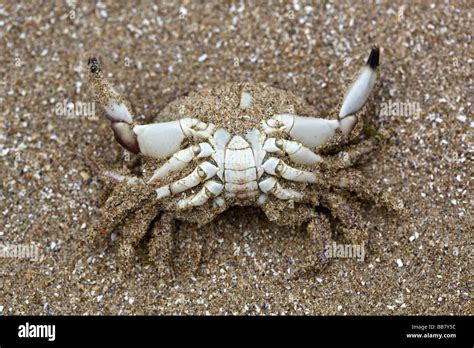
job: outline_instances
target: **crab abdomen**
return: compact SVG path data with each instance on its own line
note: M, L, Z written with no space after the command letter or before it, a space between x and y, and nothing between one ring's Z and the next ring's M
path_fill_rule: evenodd
M254 152L249 143L242 136L233 136L225 148L223 175L224 187L226 197L235 197L240 200L254 199L259 194L259 190L257 182L258 176L258 165L255 159Z

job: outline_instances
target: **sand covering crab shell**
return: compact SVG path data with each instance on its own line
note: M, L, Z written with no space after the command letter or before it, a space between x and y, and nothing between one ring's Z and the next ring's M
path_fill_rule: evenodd
M359 217L355 214L357 203L350 199L351 195L398 209L400 205L351 167L375 149L374 139L360 139L359 134L364 125L358 116L363 110L374 86L379 59L379 49L374 46L365 65L347 91L340 107L336 113L315 117L310 107L301 99L289 93L261 83L233 83L204 90L172 102L160 114L157 119L170 121L139 125L135 124L131 105L105 79L98 58L89 59L89 81L96 100L103 108L113 130L116 139L127 151L144 156L139 176L121 171L103 170L102 174L118 186L105 205L103 219L94 227L94 231L108 232L127 224L134 230L133 237L121 244L122 254L131 254L135 246L153 226L157 226L148 237L153 255L167 255L163 235L171 248L173 220L177 219L204 225L232 206L255 206L260 208L270 220L280 225L299 225L306 223L310 234L330 228L330 221L337 221L337 226L348 234L366 235ZM153 243L158 238L161 243Z

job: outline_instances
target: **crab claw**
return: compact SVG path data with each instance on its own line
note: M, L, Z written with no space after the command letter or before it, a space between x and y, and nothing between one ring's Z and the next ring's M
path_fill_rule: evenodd
M215 126L211 124L206 124L194 118L186 118L174 121L162 123L154 123L146 125L133 125L133 119L134 119L130 103L121 96L108 82L104 77L99 60L95 57L91 57L88 62L89 70L89 82L92 88L96 100L104 109L107 117L111 124L116 140L126 149L134 153L140 153L144 155L156 158L164 158L170 156L179 150L184 139L188 137L207 140L211 135Z
M282 132L290 135L291 137L310 149L315 149L323 145L336 134L338 128L346 137L355 126L357 119L354 114L362 108L368 99L373 88L376 76L376 69L379 63L379 51L378 47L373 47L366 65L361 71L358 77L351 86L346 94L337 120L335 120L286 114L275 115L271 118L261 122L261 126L267 135L274 135Z
M368 99L374 86L376 75L376 69L379 64L379 47L373 46L366 65L363 67L354 83L350 87L345 95L339 115L340 128L343 134L348 135L355 125L357 120L356 116L354 114L364 106Z
M95 98L99 104L103 107L110 122L116 139L124 148L134 153L140 153L140 148L139 143L136 136L133 131L132 127L133 117L130 104L119 95L114 89L105 79L102 72L99 60L95 57L91 57L88 62L89 70L89 82L93 90Z
M290 135L294 139L300 142L311 149L319 147L333 137L339 125L339 121L333 120L310 117L305 117L289 114L282 114L280 115L274 115L271 119L263 121L261 124L266 134L269 135L276 134L282 131Z
M208 125L193 118L184 118L179 120L162 123L156 123L144 125L137 125L132 129L137 138L141 151L145 155L157 158L165 158L170 156L179 151L185 138L194 138L197 140L207 140L211 135L213 129L213 125Z

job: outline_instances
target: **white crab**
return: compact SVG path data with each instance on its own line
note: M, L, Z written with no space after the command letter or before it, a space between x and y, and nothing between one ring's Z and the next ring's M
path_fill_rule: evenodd
M146 180L148 184L161 181L173 172L182 170L193 163L197 163L196 168L189 175L156 189L156 198L160 199L180 193L201 185L199 191L178 201L177 208L184 209L203 205L211 199L216 206L223 206L228 198L247 204L263 204L270 194L281 200L301 201L305 194L294 189L285 187L284 181L315 183L319 180L315 173L295 168L282 160L280 156L285 156L296 164L311 166L323 161L321 156L313 151L325 144L339 132L347 137L357 122L355 113L361 109L368 99L374 85L379 58L379 49L374 47L367 62L346 94L337 119L327 119L311 117L304 117L291 114L279 114L262 121L258 126L243 134L232 134L224 128L203 122L196 118L184 118L170 122L141 125L134 125L130 104L113 89L104 78L97 58L90 58L90 78L96 98L104 108L118 142L129 151L160 159L170 157L168 161L156 170L152 176ZM243 110L252 103L252 95L243 92L240 105ZM120 181L135 182L136 178L110 174ZM192 145L184 149L180 149L186 138ZM287 139L275 137L284 134Z

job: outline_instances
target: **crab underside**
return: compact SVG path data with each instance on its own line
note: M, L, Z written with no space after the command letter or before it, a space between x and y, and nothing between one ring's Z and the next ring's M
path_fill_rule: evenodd
M106 82L97 58L90 59L90 82L96 99L104 108L118 142L127 150L139 156L135 169L102 170L101 175L115 186L103 209L103 215L90 231L96 237L112 234L120 236L119 249L121 255L131 258L139 245L146 244L150 256L172 267L175 229L175 220L202 227L232 206L248 206L260 209L270 221L278 225L305 226L310 237L321 253L335 235L345 236L347 241L366 244L368 239L360 209L363 202L371 202L397 210L401 205L360 174L354 167L376 148L376 138L365 138L362 132L370 111L366 104L374 84L379 54L378 48L373 48L367 63L346 93L339 111L331 112L327 118L314 118L314 111L301 99L288 92L260 83L232 83L198 92L172 102L159 113L154 124L135 125L131 106Z

